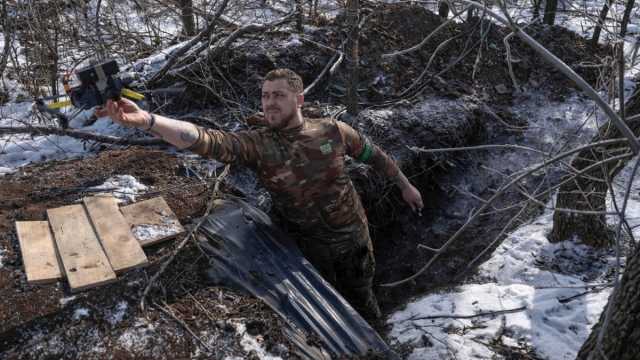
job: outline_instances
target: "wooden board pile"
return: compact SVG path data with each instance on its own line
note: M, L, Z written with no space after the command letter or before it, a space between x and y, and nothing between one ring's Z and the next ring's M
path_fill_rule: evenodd
M184 231L176 217L162 197L155 198L119 208L116 198L109 196L96 196L83 199L83 203L47 210L48 221L17 221L16 228L28 282L32 284L40 284L54 282L62 278L67 278L72 293L114 281L117 275L128 270L146 265L148 261L142 247L154 244L174 237Z

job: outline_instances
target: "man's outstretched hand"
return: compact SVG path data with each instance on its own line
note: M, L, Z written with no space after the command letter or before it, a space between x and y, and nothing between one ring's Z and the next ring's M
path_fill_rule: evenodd
M149 113L139 108L133 101L124 98L117 101L107 100L105 107L99 108L95 111L96 116L101 117L108 116L115 122L126 127L133 127L147 129L150 124L150 117Z

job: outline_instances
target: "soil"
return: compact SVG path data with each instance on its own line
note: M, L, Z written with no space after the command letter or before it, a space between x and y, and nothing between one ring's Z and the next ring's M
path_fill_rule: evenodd
M235 356L257 358L244 350L236 327L240 318L247 324L247 332L261 339L268 350L285 358L294 358L291 344L281 332L283 322L257 300L233 290L210 285L206 276L206 262L195 247L187 245L162 277L149 298L149 307L143 311L138 306L141 292L177 242L173 241L146 249L151 266L125 274L116 283L72 295L62 283L39 286L27 285L13 223L18 220L45 220L47 209L80 201L90 186L101 184L112 175L130 174L155 191L140 198L162 195L185 226L204 213L211 189L188 169L204 169L202 160L175 156L162 149L133 147L99 152L95 157L28 166L0 179L0 249L5 249L0 274L0 358L167 359ZM483 43L473 25L480 21L477 17L446 28L418 52L382 62L380 54L416 45L443 21L439 17L419 7L407 5L383 5L375 8L363 31L361 50L362 102L373 110L348 121L400 160L403 170L422 192L427 207L420 218L401 205L400 194L393 186L361 165L350 164L350 172L367 209L377 262L376 283L397 280L414 273L432 256L427 252L415 253L418 242L437 248L463 223L466 215L451 206L451 184L465 178L478 159L464 155L417 156L404 145L458 146L483 143L504 137L518 138L499 126L499 121L527 126L510 113L514 89L505 64L502 39L508 32L494 24L482 23L487 34ZM162 107L175 118L189 111L193 119L213 118L226 129L241 128L236 119L258 108L258 76L276 67L289 67L300 73L308 85L334 55L305 40L300 46L282 46L292 34L276 32L238 45L208 74L211 82L207 87L188 84L186 94ZM376 288L378 298L386 315L411 298L439 288L453 286L470 273L460 270L499 233L512 212L504 212L482 218L418 280L394 289ZM585 40L566 30L554 27L532 27L527 30L594 85L599 76L592 67L579 67L579 63L598 62L608 49L588 49ZM516 39L511 43L516 76L523 89L538 89L561 99L573 85L541 61L530 49ZM307 108L310 114L325 115L334 112L344 93L344 76L341 72L323 82L306 98L316 106ZM268 197L255 182L255 177L241 169L234 169L224 190L247 196L268 210ZM342 40L340 18L306 34L313 40L336 48ZM440 42L459 35L451 44L438 52L426 77L404 96L399 96L421 73ZM421 101L438 99L448 105L428 114L415 109ZM487 196L499 179L484 179L484 186L475 193ZM123 300L127 304L121 321L110 321ZM231 99L246 106L230 112L222 99ZM392 109L393 117L379 119L375 109ZM498 206L514 202L518 195L510 194ZM501 351L515 359L517 352L504 347ZM458 60L460 49L471 49L469 55ZM184 322L200 339L195 339L176 318ZM525 220L536 212L532 209L521 218ZM199 343L202 339L210 348L210 353ZM478 205L471 199L468 208ZM478 62L478 47L483 49Z
M137 148L110 150L88 159L54 162L22 168L19 172L0 178L0 247L7 250L0 273L0 346L3 350L0 358L101 358L127 359L150 358L190 358L200 351L203 358L208 357L181 325L157 308L161 306L169 309L196 333L205 333L213 353L232 356L245 355L233 324L238 319L246 319L247 324L264 324L246 330L263 337L266 347L284 356L288 354L287 341L280 333L272 330L282 328L280 320L259 301L228 289L208 287L201 259L189 245L177 258L161 280L162 293L153 292L148 301L152 306L143 312L138 306L141 291L167 254L171 252L172 244L159 245L145 249L151 265L145 269L129 272L113 284L87 291L71 297L69 290L62 282L52 285L31 286L26 283L13 223L18 220L46 220L46 209L75 203L87 195L87 188L100 184L115 174L131 174L154 190L145 197L162 195L183 224L190 224L194 217L203 215L210 191L206 184L184 171L186 160L161 150ZM108 321L118 306L117 300L127 302L122 321L115 323ZM80 308L88 309L88 316L78 318L76 311ZM110 349L102 354L100 349Z

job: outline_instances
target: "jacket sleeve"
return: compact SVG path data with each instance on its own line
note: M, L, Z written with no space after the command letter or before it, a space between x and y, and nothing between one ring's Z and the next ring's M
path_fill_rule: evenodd
M250 131L228 132L197 127L199 135L197 141L191 146L187 150L207 158L212 158L224 163L230 163L239 164L251 167L255 167L259 154L257 142L258 144L259 135L254 131Z
M338 128L345 144L347 154L356 160L371 165L377 171L385 175L390 179L395 178L401 170L392 158L376 145L372 143L370 139L362 135L350 126L340 121L337 121Z

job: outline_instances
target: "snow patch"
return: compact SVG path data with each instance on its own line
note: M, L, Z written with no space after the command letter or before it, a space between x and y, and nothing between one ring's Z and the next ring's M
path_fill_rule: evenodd
M134 177L130 175L117 175L106 180L103 184L90 188L90 190L104 190L97 193L98 194L108 194L113 196L119 200L119 202L134 202L137 195L145 192L148 188L147 186L141 183Z
M181 232L181 226L172 219L166 218L168 219L163 218L163 225L149 224L145 224L137 225L133 227L132 232L136 239L142 242L151 241L151 240L163 238L177 234Z
M135 324L124 332L118 339L118 343L124 348L133 352L140 352L147 348L148 344L152 343L156 335L155 326L149 323L144 319L137 319Z
M274 356L268 353L262 345L263 339L261 335L253 336L248 334L246 330L246 325L241 322L236 321L232 323L235 328L237 333L241 336L240 343L243 349L248 353L253 351L261 360L282 360L282 358L278 356Z
M70 296L68 297L64 297L59 300L60 306L63 307L77 298L76 296Z
M72 319L76 321L86 317L89 317L90 312L89 309L85 308L76 308L72 316Z
M115 325L122 321L127 312L128 308L128 303L124 300L119 302L116 306L111 312L107 314L106 319L111 325Z
M45 136L35 136L31 134L0 135L0 175L13 172L18 168L30 164L54 160L60 160L74 158L80 158L94 152L98 149L94 143L64 136L53 135ZM11 103L0 107L0 126L17 127L23 127L31 125L42 125L51 126L51 124L33 124L30 120L32 116L30 103ZM123 128L115 124L108 118L100 118L90 126L81 129L86 132L123 137L131 136L135 130ZM115 148L115 145L110 145Z
M298 35L297 34L293 34L286 40L288 41L284 42L282 46L286 48L293 47L297 47L302 45L302 43Z

